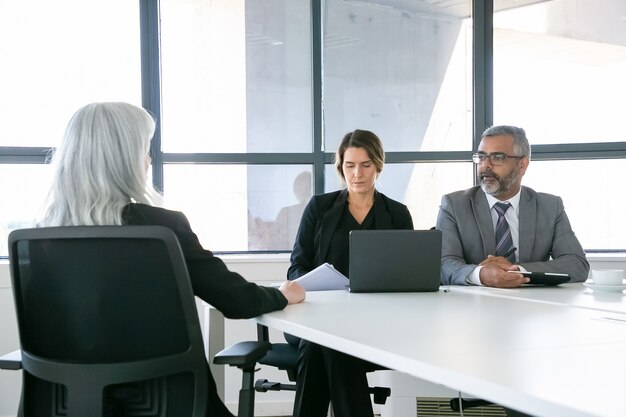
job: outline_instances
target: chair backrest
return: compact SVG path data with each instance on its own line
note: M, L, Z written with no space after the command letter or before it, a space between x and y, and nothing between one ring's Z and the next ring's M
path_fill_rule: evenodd
M134 416L205 416L208 371L194 299L184 258L176 237L169 229L158 226L77 226L15 230L9 237L9 254L24 373L21 410L27 416Z

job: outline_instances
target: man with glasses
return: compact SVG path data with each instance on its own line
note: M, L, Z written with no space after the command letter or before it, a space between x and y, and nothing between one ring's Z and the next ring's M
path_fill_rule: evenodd
M494 287L517 287L528 282L529 278L511 271L566 273L572 282L581 282L587 279L589 268L584 252L571 227L560 197L535 191L530 188L521 186L522 178L530 163L531 149L524 130L514 126L492 126L483 133L477 152L471 157L476 166L479 186L445 195L442 199L437 221L437 229L442 231L443 238L441 280L443 285L482 285Z

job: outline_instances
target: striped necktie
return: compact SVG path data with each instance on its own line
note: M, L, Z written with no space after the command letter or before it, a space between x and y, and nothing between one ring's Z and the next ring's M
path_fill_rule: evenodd
M493 206L498 215L495 231L496 247L496 256L502 256L508 252L513 246L510 228L505 216L506 211L512 206L508 203L497 203ZM515 254L511 254L508 259L514 262Z

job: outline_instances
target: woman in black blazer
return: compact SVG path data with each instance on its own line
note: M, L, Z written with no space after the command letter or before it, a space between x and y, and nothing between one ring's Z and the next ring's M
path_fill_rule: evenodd
M155 130L155 120L145 110L126 103L92 103L78 110L68 124L63 142L56 150L53 158L54 172L53 182L39 224L45 226L90 225L158 225L167 227L175 233L181 246L187 265L194 293L230 318L250 318L268 312L282 309L288 304L301 302L304 298L304 290L297 283L286 282L278 289L259 286L228 270L222 260L203 248L184 214L153 206L160 203L160 197L147 180L150 142ZM233 417L218 397L214 380L209 371L209 384L207 416Z
M287 274L290 280L300 277L323 263L328 262L344 275L349 277L348 238L350 230L387 229L413 229L412 218L406 206L387 197L375 190L375 182L384 167L384 151L380 140L374 133L363 130L356 130L344 136L336 155L336 170L347 189L313 197L304 210L291 257L291 264ZM366 372L381 368L373 364L307 341L303 340L299 342L299 351L296 394L293 417L322 417L327 415L329 400L332 406L336 417L365 416L373 415ZM291 344L295 341L286 335Z

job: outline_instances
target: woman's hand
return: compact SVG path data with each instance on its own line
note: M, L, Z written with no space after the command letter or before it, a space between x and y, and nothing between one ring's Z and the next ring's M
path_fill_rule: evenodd
M288 304L294 304L302 302L305 298L305 291L303 287L299 284L293 281L286 281L278 288L283 294L288 301Z

